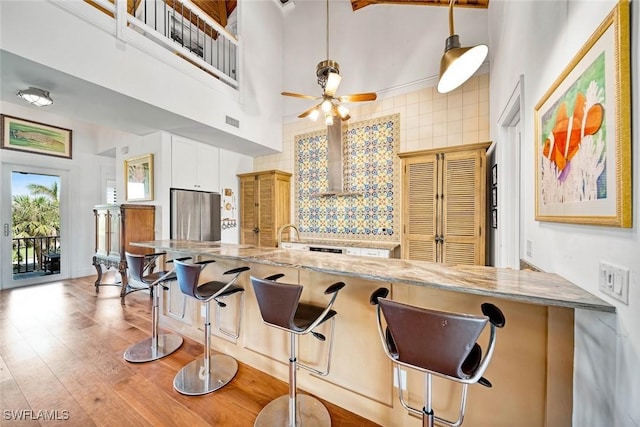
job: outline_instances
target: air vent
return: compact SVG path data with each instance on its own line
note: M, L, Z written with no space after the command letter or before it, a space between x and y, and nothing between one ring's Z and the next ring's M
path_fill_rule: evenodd
M226 116L226 124L239 128L239 120L231 117L230 116Z

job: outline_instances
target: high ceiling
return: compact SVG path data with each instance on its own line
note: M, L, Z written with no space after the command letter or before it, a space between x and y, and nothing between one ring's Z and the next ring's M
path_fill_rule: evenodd
M350 42L333 43L330 57L340 62L346 76L341 87L343 94L394 88L422 77L437 75L437 71L429 70L424 63L437 64L442 53L442 43L446 34L446 28L436 35L426 35L414 48L398 49L381 49L386 37L373 31L388 22L405 22L408 14L411 22L410 29L418 25L422 28L446 27L445 13L449 0L331 0L337 12L333 18L335 40L342 38ZM160 129L189 138L203 141L215 139L229 144L228 149L252 155L268 154L270 149L256 143L233 136L191 119L140 101L0 49L0 100L22 105L16 96L16 90L32 86L44 88L54 93L55 104L47 110L52 113L139 135L145 135ZM306 39L296 45L294 59L284 69L286 86L275 88L275 92L286 90L313 94L318 89L314 72L318 59L324 59L325 45L319 34L324 34L324 29L317 0L294 0L297 4L295 9L286 11L287 18L292 20L286 29L296 36L304 34L317 43L308 44ZM216 20L224 21L237 12L237 1L192 0L212 15L217 11ZM486 13L488 0L457 0L456 7L467 5L478 9L462 11L455 17L462 23L472 15ZM378 53L387 58L376 67L364 73L360 68L362 61L351 54L358 45L364 58L377 58ZM283 109L284 115L295 117L307 104L292 99ZM408 7L381 7L378 3L402 4L420 4L441 7L435 8L417 8L428 14L410 12ZM465 28L464 39L468 44L482 37L461 24L460 28ZM398 39L414 40L410 30ZM128 0L128 7L134 7L143 0ZM363 14L352 11L367 6ZM417 78L410 70L421 70ZM395 33L402 32L403 28L394 28ZM382 72L383 68L394 72ZM371 32L361 30L371 28ZM162 0L168 3L175 0Z

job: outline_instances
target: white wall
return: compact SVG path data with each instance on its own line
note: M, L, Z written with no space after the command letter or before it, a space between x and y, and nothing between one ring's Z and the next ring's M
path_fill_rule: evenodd
M524 238L532 242L533 254L525 260L541 269L558 274L616 306L617 317L580 310L576 312L576 342L574 388L574 426L640 426L640 337L640 300L638 260L640 256L640 242L637 223L640 206L636 196L633 201L634 227L628 230L609 227L565 224L535 221L534 166L534 107L615 4L613 0L547 1L524 0L520 1L491 0L489 10L489 24L491 71L491 91L490 104L493 140L500 134L497 122L498 116L503 110L520 75L524 75L524 102L521 155L530 162L523 162L521 196L524 202ZM629 305L624 305L600 293L598 289L598 263L602 260L630 268ZM640 84L637 48L639 17L638 2L633 2L632 7L632 123L637 126L640 121ZM639 188L640 153L637 149L638 136L635 128L632 137L633 188ZM501 148L498 139L497 154Z
M61 171L68 173L68 188L61 189L61 193L66 191L69 217L67 223L68 239L63 244L65 248L66 260L70 277L80 277L95 274L95 269L92 265L92 257L95 249L93 205L105 203L105 197L103 177L113 172L114 158L100 156L95 154L100 141L107 139L126 145L133 145L140 140L138 136L74 120L49 113L45 108L40 109L33 107L1 102L0 113L61 127L72 130L72 160L0 149L0 161L3 168L8 163ZM2 204L11 202L3 199ZM6 259L3 253L2 260Z

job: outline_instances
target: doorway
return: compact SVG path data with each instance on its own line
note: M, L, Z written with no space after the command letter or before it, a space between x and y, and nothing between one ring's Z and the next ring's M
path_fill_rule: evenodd
M523 253L524 232L522 195L524 194L521 187L523 183L520 178L522 167L521 141L522 125L521 114L524 110L524 76L521 75L512 92L510 97L498 119L501 146L497 157L498 169L499 195L498 200L502 200L501 207L498 211L498 226L496 241L496 261L495 266L516 269L520 269L520 260L524 258Z
M9 165L3 164L2 199L11 203L3 203L2 214L3 231L2 260L2 289L17 287L57 280L69 276L64 274L68 263L66 257L70 251L65 251L64 242L65 229L63 196L66 188L66 172L18 165Z

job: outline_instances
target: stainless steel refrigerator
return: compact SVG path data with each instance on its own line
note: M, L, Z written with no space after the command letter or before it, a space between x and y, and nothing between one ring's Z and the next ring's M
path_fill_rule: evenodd
M170 189L170 218L171 222L170 235L171 239L191 240L200 241L219 241L221 238L221 223L220 219L221 201L219 193L176 189Z

